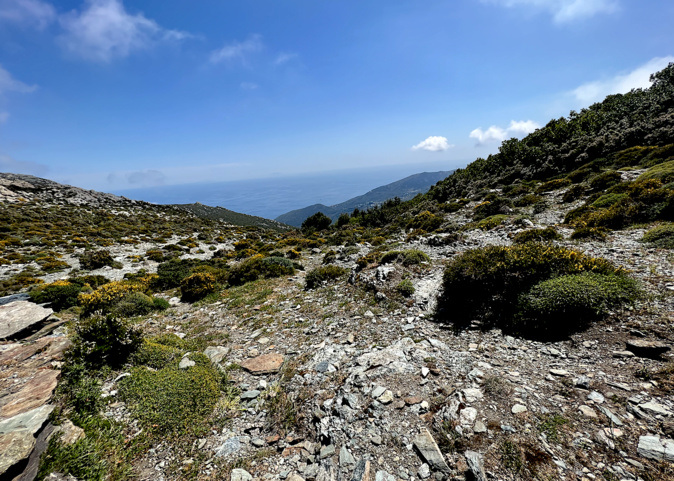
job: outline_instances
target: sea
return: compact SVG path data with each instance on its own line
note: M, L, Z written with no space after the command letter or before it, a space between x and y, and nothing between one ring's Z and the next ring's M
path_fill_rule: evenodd
M135 200L141 200L158 204L186 204L198 202L206 205L223 207L236 212L273 219L286 212L316 204L333 205L366 193L373 189L421 172L447 170L452 168L445 165L422 166L414 164L361 169L343 170L282 177L175 185L166 185L113 191L113 193Z

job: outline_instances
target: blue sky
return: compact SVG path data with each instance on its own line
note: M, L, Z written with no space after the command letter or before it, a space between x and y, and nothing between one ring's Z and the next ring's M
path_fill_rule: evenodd
M147 186L235 180L407 163L422 170L456 168L496 150L502 139L522 136L551 119L602 99L606 95L649 85L648 76L674 60L674 1L652 0L363 0L356 2L312 0L88 0L82 1L0 0L0 171L28 173L103 191Z

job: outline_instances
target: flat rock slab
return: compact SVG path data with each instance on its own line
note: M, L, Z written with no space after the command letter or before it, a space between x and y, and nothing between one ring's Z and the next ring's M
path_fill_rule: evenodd
M642 357L658 357L662 354L670 350L670 346L658 341L651 341L640 339L635 339L626 341L627 350L631 351L636 355Z
M61 371L48 369L44 369L36 372L32 379L25 384L19 391L9 395L2 399L3 404L0 408L0 420L5 420L19 414L27 412L44 405L50 400L52 394L58 383L58 379Z
M257 375L274 373L278 372L284 361L283 356L276 353L272 353L259 356L245 361L240 364L242 368L251 373Z
M640 456L650 459L663 461L674 462L674 440L668 439L662 439L657 436L640 436L638 444L638 452Z
M53 309L48 309L27 301L16 301L0 306L0 339L5 339L15 335L28 328L47 319L53 313Z
M0 479L4 479L3 476L8 469L29 457L35 446L36 442L36 435L47 421L49 416L53 409L52 405L46 405L18 415L0 422Z
M438 446L428 429L425 429L413 440L413 444L423 461L424 461L434 470L449 475L451 471L444 458Z

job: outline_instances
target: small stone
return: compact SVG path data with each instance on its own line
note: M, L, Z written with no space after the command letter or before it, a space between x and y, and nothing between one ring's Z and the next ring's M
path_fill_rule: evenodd
M671 416L674 414L661 404L652 401L645 403L641 404L640 403L638 407L642 410L654 415Z
M19 300L0 306L0 339L5 339L20 333L26 329L47 319L53 313L52 309L45 308L29 301Z
M411 396L403 399L404 401L407 405L411 405L420 404L423 400L424 399L419 396Z
M615 358L631 358L635 356L633 352L624 350L626 351L613 351L611 355Z
M598 417L595 411L590 407L585 405L581 405L578 410L585 416L590 418L597 419Z
M339 453L339 463L340 467L347 469L351 469L355 468L356 464L356 460L355 459L345 446L342 446Z
M393 395L392 391L388 390L386 390L381 396L376 399L381 403L385 405L390 404L393 400Z
M384 394L386 390L385 388L380 386L376 386L372 391L370 394L373 399L377 399L378 398Z
M488 429L487 428L487 427L483 422L478 420L479 421L476 421L473 427L473 431L476 433L486 433Z
M377 471L377 472L375 476L375 481L396 481L396 477L383 470Z
M256 447L260 448L266 445L265 440L264 440L260 438L255 438L251 440L251 444Z
M378 435L373 435L370 439L373 445L378 446L382 444L382 437Z
M322 361L315 366L315 370L320 373L324 373L328 371L330 366L329 362L325 361Z
M642 339L634 339L626 341L627 349L636 355L641 357L652 358L659 358L661 355L670 350L670 346L658 341L649 341Z
M413 445L422 459L425 462L436 471L439 471L447 475L451 473L450 469L446 462L433 437L425 427L420 434L413 440Z
M565 377L569 376L569 372L565 370L561 369L550 369L549 371L552 375L560 377Z
M253 477L250 473L243 469L237 468L232 470L231 475L231 481L250 481L254 478Z
M257 398L261 393L261 391L257 390L251 390L243 392L240 396L241 400L252 400Z
M584 375L581 375L575 380L574 385L579 388L589 390L591 381L590 378Z
M485 472L484 473L483 459L482 455L474 451L465 451L465 457L470 471L474 480L477 481L486 481L487 479Z
M255 375L277 373L283 363L283 356L276 353L271 353L245 360L241 363L241 367L247 371Z
M674 440L668 439L662 439L658 436L640 436L637 449L640 456L650 459L663 461L674 462Z
M208 357L212 363L216 364L221 362L224 358L230 351L230 349L226 347L220 346L212 346L208 347L204 350L204 354Z
M320 458L323 459L333 456L335 454L336 450L335 446L331 444L332 445L324 446L320 449Z
M428 479L431 475L431 473L430 468L428 464L424 463L425 464L422 464L418 470L417 474L418 474L419 478L424 479Z
M483 398L483 394L481 390L477 388L469 388L461 390L467 403L473 403Z
M513 414L518 414L523 413L527 411L527 407L521 404L515 404L512 408L511 410Z
M430 369L427 367L422 367L421 372L422 377L425 378L427 377L430 372Z
M604 396L602 394L595 391L592 391L592 392L588 394L587 399L592 401L598 404L602 404L605 400Z
M468 407L461 410L459 418L459 423L461 426L472 427L476 419L478 413L476 408Z
M187 369L196 365L195 361L188 359L190 358L185 357L180 361L179 365L179 369Z

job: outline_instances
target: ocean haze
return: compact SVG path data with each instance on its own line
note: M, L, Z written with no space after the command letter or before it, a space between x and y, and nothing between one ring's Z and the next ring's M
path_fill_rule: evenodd
M446 165L435 163L429 164L391 166L353 170L345 170L284 177L256 179L237 181L160 186L115 191L114 193L133 199L146 201L159 204L187 204L197 202L208 205L224 207L233 211L272 219L284 213L318 203L328 205L336 204L407 176L431 169L438 170L450 170Z

